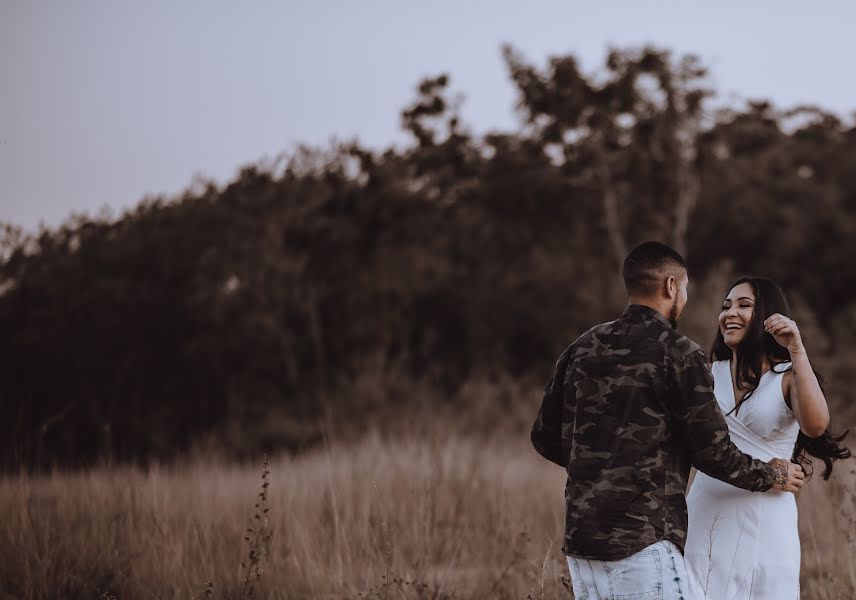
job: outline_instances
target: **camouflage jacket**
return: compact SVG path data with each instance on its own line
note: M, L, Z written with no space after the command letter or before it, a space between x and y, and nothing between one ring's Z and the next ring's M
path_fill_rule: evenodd
M765 491L773 486L774 470L768 465L740 452L730 439L725 421L712 392L712 379L705 355L697 344L676 332L659 312L646 306L630 305L618 320L595 327L576 340L559 356L553 376L547 384L531 437L535 449L546 458L567 469L564 553L581 558L611 560L623 559L660 540L670 540L683 549L687 530L686 488L691 465L713 477L748 490Z

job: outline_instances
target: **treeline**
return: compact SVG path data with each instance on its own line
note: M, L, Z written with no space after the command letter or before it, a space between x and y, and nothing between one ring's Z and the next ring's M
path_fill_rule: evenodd
M564 343L595 322L613 317L623 301L617 267L629 246L646 239L661 239L687 254L695 280L727 263L734 272L758 272L774 277L815 316L837 375L846 377L856 306L856 127L814 106L781 111L765 101L717 109L704 66L695 58L652 48L610 51L601 70L587 75L571 55L534 67L508 47L504 55L519 96L520 130L475 136L461 120L447 76L425 79L401 119L413 142L405 149L376 152L351 142L326 151L302 149L281 166L249 166L228 186L195 185L178 198L148 200L119 218L76 216L60 227L29 236L7 225L0 245L0 458L6 467L86 464L105 456L125 460L169 457L209 438L235 452L248 451L246 431L257 445L298 449L317 441L325 423L356 427L376 415L403 410L427 389L440 403L473 377L539 379Z

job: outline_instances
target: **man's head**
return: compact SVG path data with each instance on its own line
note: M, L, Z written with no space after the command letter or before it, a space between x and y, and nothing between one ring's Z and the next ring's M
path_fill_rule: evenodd
M641 244L632 250L625 259L623 266L623 276L630 303L647 305L657 310L669 319L673 327L677 326L678 319L687 301L687 292L688 276L685 262L682 256L671 248L659 242L650 241Z

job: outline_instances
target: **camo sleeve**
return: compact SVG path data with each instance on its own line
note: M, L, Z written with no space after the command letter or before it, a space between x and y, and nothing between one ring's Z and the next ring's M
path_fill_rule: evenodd
M703 351L697 350L675 362L674 375L676 385L671 399L676 428L695 467L710 476L735 486L752 491L767 491L773 486L774 472L771 466L740 451L730 439L726 422L713 393L713 381Z
M563 384L567 368L569 351L567 349L559 358L553 375L545 387L541 405L531 432L531 442L536 451L545 458L564 468L568 468L568 461L563 452L562 433L563 409L564 398L563 391Z

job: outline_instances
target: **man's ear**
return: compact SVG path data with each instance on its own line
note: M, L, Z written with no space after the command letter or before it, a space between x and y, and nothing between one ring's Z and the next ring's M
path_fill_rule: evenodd
M677 281L675 276L668 276L664 282L664 291L666 295L670 300L675 298L677 294Z

